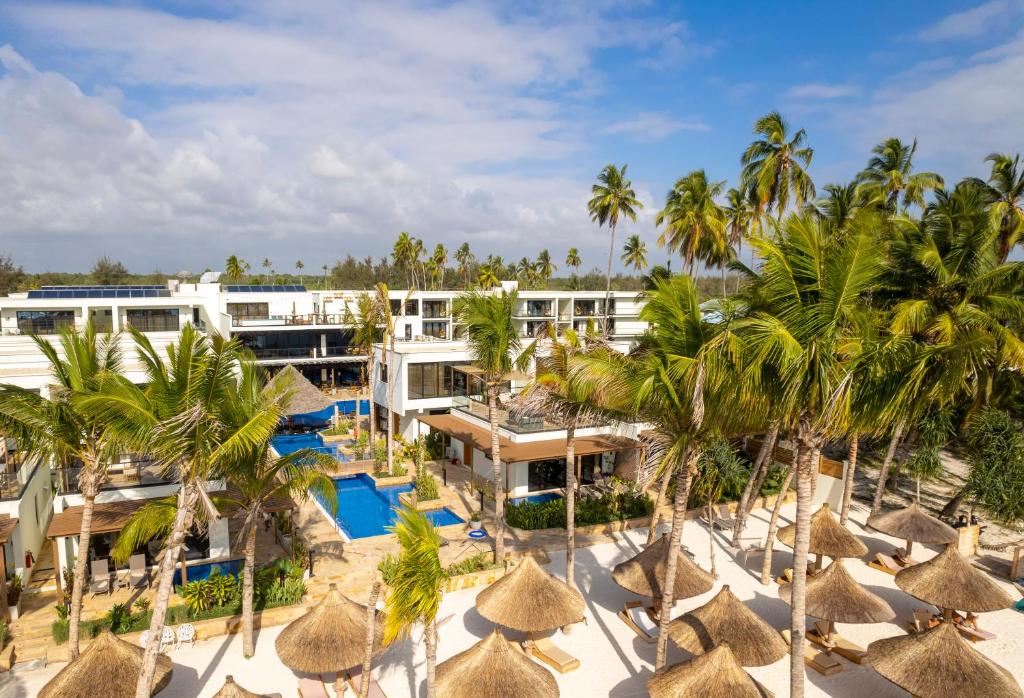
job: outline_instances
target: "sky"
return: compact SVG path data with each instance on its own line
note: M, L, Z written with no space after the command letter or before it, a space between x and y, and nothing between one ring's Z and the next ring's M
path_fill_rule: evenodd
M953 179L987 175L985 154L1024 151L1024 0L830 3L784 2L421 2L297 0L125 2L0 2L0 250L30 271L87 270L99 255L111 256L137 272L222 269L225 257L235 253L257 268L265 256L284 272L301 259L308 273L344 256L387 255L400 230L452 250L467 241L478 257L499 253L509 262L548 249L561 268L568 248L579 247L585 270L606 264L608 237L586 215L589 187L604 164L624 164L645 207L636 222L619 225L617 247L632 232L646 240L652 263L668 259L658 247L654 217L673 181L695 168L733 184L756 118L776 109L796 128L805 128L815 153L810 171L817 185L851 179L865 164L872 146L888 136L919 140L917 166Z

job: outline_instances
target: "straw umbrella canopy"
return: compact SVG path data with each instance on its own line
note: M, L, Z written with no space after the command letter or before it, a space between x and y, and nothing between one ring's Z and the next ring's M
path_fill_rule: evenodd
M313 674L340 672L361 664L364 659L367 619L367 608L347 598L332 583L328 592L319 603L284 628L275 640L275 649L282 662L294 671ZM381 636L381 615L377 614L373 651L379 652Z
M725 585L712 599L705 604L671 621L668 628L669 637L681 648L695 655L710 651L715 647L726 643L741 666L764 666L776 662L787 654L787 646L779 633L749 608Z
M695 695L704 698L766 698L771 694L744 671L727 644L722 644L690 660L675 665L662 672L656 674L646 683L651 698L688 698Z
M213 698L264 698L263 694L257 694L247 690L237 684L231 675L227 675L223 687L215 694Z
M867 661L879 674L898 686L921 698L943 698L956 695L974 695L989 698L1024 698L1021 688L1009 672L973 648L962 638L952 623L945 622L921 632L878 640L868 645Z
M94 698L101 693L106 698L132 698L135 694L135 687L142 665L144 649L131 644L105 631L90 643L78 658L68 664L40 690L38 697L43 698ZM167 686L171 679L173 664L167 655L158 655L152 694L157 693Z
M835 560L820 574L808 578L806 589L806 615L829 622L826 640L831 640L835 622L860 624L890 621L896 616L890 605L876 595L870 592L852 578L846 570L841 560ZM787 603L791 603L792 586L787 584L779 587L778 595Z
M581 594L561 579L542 569L533 557L525 556L514 570L501 578L480 593L476 599L476 608L481 615L494 623L513 629L526 632L541 632L558 628L578 622L582 619L585 602Z
M615 566L612 577L618 585L636 594L658 599L663 596L663 585L669 540L668 535L664 535L658 540L630 559ZM677 563L674 587L674 598L678 599L696 596L710 591L715 583L711 574L700 567L680 551L676 549Z
M809 552L817 556L815 567L820 569L822 557L826 556L835 559L851 557L861 557L868 554L869 550L864 543L838 522L826 502L812 516L810 522L810 539ZM795 543L796 523L787 526L778 531L777 536L778 540L792 549Z
M489 698L558 698L559 690L555 679L549 671L529 658L523 653L512 648L509 642L498 630L494 630L491 634L468 649L439 664L436 669L436 694L448 698L478 698L483 695Z
M284 416L291 416L318 412L333 406L335 403L327 397L307 379L293 366L289 364L272 377L265 389L269 391L283 390L290 394L290 398L283 412Z
M976 612L996 611L1011 606L1013 602L1009 595L987 575L973 566L959 552L954 545L947 545L945 549L931 560L907 567L896 574L895 579L897 586L912 596L946 611L949 616L953 610Z
M938 519L924 512L916 502L904 508L873 514L867 519L867 525L875 530L906 541L905 555L909 558L914 542L935 545L957 543L960 537L957 531Z

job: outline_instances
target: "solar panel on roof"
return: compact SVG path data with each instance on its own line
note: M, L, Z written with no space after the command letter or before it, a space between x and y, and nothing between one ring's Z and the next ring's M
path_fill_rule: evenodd
M255 284L253 285L228 285L224 287L227 292L238 293L252 293L267 292L271 293L294 292L307 292L305 285L261 285Z

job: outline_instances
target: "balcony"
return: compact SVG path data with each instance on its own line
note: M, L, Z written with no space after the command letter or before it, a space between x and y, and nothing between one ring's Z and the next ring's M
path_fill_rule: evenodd
M424 301L422 307L422 318L427 320L448 319L447 303L441 302Z
M131 327L141 332L178 332L180 329L180 323L178 317L161 317L139 318L133 319L126 322L126 326Z
M163 485L172 482L168 478L164 477L162 468L154 464L152 460L146 457L138 455L123 459L120 463L109 464L107 471L107 481L102 485L102 489L106 490ZM78 481L82 468L80 464L56 469L57 490L59 494L76 494L80 493Z
M313 326L341 326L345 324L345 316L341 314L322 314L265 315L232 315L232 327L238 327Z
M38 460L34 458L27 458L25 452L19 451L8 451L0 465L0 500L19 499L33 473Z
M498 418L498 426L511 432L521 434L561 430L565 427L548 421L541 415L535 415L516 419L512 417L507 409L498 408L497 412ZM489 423L489 413L487 404L465 396L455 396L453 400L453 408L483 420Z

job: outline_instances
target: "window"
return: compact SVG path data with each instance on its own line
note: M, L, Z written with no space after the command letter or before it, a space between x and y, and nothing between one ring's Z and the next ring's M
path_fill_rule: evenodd
M269 304L265 302L263 303L227 303L227 313L236 319L269 319Z
M380 378L380 382L387 383L388 379L388 366L382 363L379 367Z
M73 310L59 310L55 311L16 311L17 324L20 332L38 334L52 334L65 327L74 325L75 316Z
M447 339L447 322L429 321L423 323L423 334L427 336L443 339Z
M565 487L566 463L565 458L559 459L550 459L538 461L532 461L528 463L528 491L534 491Z
M126 314L128 324L139 331L146 332L176 331L180 330L179 313L178 309L129 309Z
M526 304L526 315L529 317L547 317L552 315L552 304L550 301L534 300L528 300Z
M404 338L407 342L412 340L412 324L404 324Z
M397 299L389 299L390 312L393 316L397 316L401 314L402 301Z
M405 302L405 315L410 316L419 316L419 301L415 299L412 299Z
M407 376L408 384L408 399L427 399L441 397L447 397L452 394L453 364L445 363L415 363L408 366Z
M447 305L446 301L440 300L424 300L423 303L422 313L424 318L430 319L445 318L447 317Z

